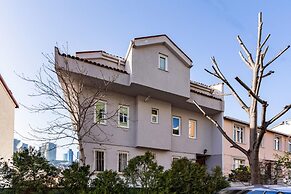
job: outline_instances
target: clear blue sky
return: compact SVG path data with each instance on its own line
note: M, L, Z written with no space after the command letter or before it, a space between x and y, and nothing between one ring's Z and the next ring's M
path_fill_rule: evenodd
M183 1L175 0L171 1L165 0L146 0L142 1L130 0L115 1L111 0L101 1L74 1L68 0L64 1L58 0L42 1L36 0L22 1L0 0L0 72L20 104L31 105L36 101L27 95L33 93L33 87L19 78L16 74L23 74L27 76L35 76L42 64L47 62L41 53L52 53L55 45L69 45L69 53L73 54L77 51L88 50L103 50L116 55L124 56L130 40L135 37L159 34L167 34L193 61L194 66L191 71L191 79L207 84L212 84L219 82L202 70L211 66L210 56L215 56L220 64L221 69L229 79L233 81L239 92L247 98L246 94L232 78L239 75L244 81L249 82L250 70L242 63L238 54L240 48L235 38L239 34L253 53L256 42L257 28L257 18L258 12L263 11L264 29L264 35L271 33L269 54L266 59L269 59L291 42L291 2L287 0L274 1L244 0L239 1L223 0L193 0ZM271 77L267 78L263 84L262 97L269 101L268 118L280 111L285 104L291 103L291 93L290 89L291 77L291 49L269 69L276 71ZM29 113L25 108L21 107L16 111L15 130L23 134L29 130L29 125L35 126L44 125L43 116ZM226 107L225 114L247 121L247 117L232 97L226 97ZM291 118L291 112L282 118L284 119Z

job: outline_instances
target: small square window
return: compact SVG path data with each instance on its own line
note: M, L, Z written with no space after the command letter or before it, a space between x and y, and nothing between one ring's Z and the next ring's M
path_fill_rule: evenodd
M245 160L241 159L234 159L233 162L233 169L236 169L242 166L245 166Z
M176 116L173 116L172 119L172 134L178 136L180 136L181 122L181 118Z
M95 110L95 122L102 124L106 124L106 108L107 110L106 102L102 101L98 101L97 103L96 101Z
M168 61L167 56L160 54L159 55L159 69L166 71L168 71Z
M119 106L118 115L118 126L121 127L125 128L129 128L129 107L127 106L121 105Z
M159 121L159 110L154 108L152 108L151 118L151 122L154 123L158 123Z

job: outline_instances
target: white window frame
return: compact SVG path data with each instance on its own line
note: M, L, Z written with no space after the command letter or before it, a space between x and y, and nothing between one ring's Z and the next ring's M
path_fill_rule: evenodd
M274 139L274 150L279 151L281 150L281 137L279 136L275 136Z
M172 163L174 160L178 160L181 159L181 156L173 155L172 158Z
M129 152L125 151L118 151L117 158L117 172L119 173L123 173L123 171L119 171L120 164L119 163L119 155L122 154L126 154L127 156L126 160L127 159L126 163L128 163L125 165L128 165L129 157Z
M245 142L245 127L241 125L234 124L233 127L233 140L237 143L244 144Z
M158 64L159 64L158 68L163 71L168 71L168 56L160 53L159 56L158 60L159 60ZM160 62L160 58L164 58L165 60L165 69L162 69L161 66Z
M181 134L181 127L182 129L181 125L181 121L182 123L181 117L177 116L172 116L172 134L174 136L180 136ZM179 119L179 131L178 129L179 133L180 134L175 134L173 133L174 131L173 120L174 118Z
M94 170L96 170L96 172L104 172L106 169L106 154L105 150L99 149L95 149L93 150L94 154ZM104 165L103 163L104 168L103 171L97 171L97 163L96 156L96 152L103 152L103 154L104 160L103 158Z
M189 127L188 131L189 133L188 134L189 138L193 139L197 139L197 120L191 119L189 119ZM194 135L192 138L190 135L190 122L196 123L195 124L195 128Z
M94 115L94 123L97 123L97 119L96 116L97 118L96 110L97 112L97 103L99 103L99 102L104 104L104 110L105 108L104 112L105 110L104 114L104 118L99 122L98 123L101 124L106 125L107 123L106 114L107 116L107 102L102 100L99 100L95 102Z
M118 112L118 127L123 128L129 128L129 106L127 105L119 105ZM127 110L127 125L125 126L121 125L120 121L120 117L121 111L120 113L121 108L126 108Z
M235 158L233 158L233 170L234 170L240 167L241 166L245 166L246 164L245 163L245 159ZM236 166L237 163L239 166ZM235 162L238 161L238 163Z
M153 110L157 111L157 115L155 115L151 112L151 123L158 124L159 122L159 109L155 108L152 108L151 111L153 111ZM153 118L156 117L156 122L153 121Z

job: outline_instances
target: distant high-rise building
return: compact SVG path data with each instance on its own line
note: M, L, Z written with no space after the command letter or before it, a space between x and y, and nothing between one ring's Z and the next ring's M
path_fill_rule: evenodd
M28 149L29 145L28 147L28 144L24 143L20 140L16 139L14 139L13 146L13 152L16 152L22 150Z
M41 155L47 159L48 161L52 161L56 160L56 144L49 142L42 144L41 148L40 146L40 151Z
M66 153L64 154L63 155L63 161L68 161L68 154Z
M73 153L72 149L69 149L67 154L68 158L68 160L71 164L73 161Z

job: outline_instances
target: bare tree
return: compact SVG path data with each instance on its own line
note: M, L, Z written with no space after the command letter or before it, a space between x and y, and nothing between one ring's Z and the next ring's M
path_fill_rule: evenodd
M95 107L102 98L104 98L110 86L116 79L117 75L105 80L105 78L99 82L93 82L87 77L88 72L79 64L80 60L78 58L68 55L64 55L64 59L70 57L74 62L74 71L71 70L68 63L60 65L56 59L49 55L44 55L49 62L43 66L35 78L30 78L21 76L23 79L34 84L35 88L35 93L30 96L41 97L41 101L39 104L28 107L28 109L36 113L43 112L50 113L55 116L53 120L49 121L47 127L33 128L33 139L41 141L56 141L64 139L68 142L65 145L77 144L79 148L81 165L86 165L86 159L84 149L84 145L87 143L101 144L109 139L110 134L108 134L99 127L99 123L105 120L111 119L115 115L117 111L110 113L106 113L105 110L99 109ZM60 54L58 49L56 48L56 54ZM88 91L93 91L90 93L86 92ZM99 131L95 132L97 128Z
M260 93L261 84L264 78L274 73L274 71L265 72L268 67L275 61L290 47L289 45L268 62L264 62L269 46L265 46L271 34L268 34L262 42L262 28L263 24L262 19L262 13L259 13L258 18L258 32L256 52L256 58L254 58L243 42L239 35L237 38L238 42L245 54L245 55L240 51L239 53L242 60L252 72L252 76L251 87L250 87L238 77L234 78L246 91L250 99L250 103L248 106L236 91L228 80L220 70L218 63L214 57L211 58L213 64L212 67L212 71L205 69L207 72L220 80L228 87L232 94L237 100L242 108L249 116L250 134L250 142L248 151L236 143L232 138L227 135L225 131L219 123L209 116L205 112L198 103L194 101L194 103L207 119L213 123L227 140L231 143L232 147L237 149L247 156L251 170L251 184L257 184L260 182L259 163L259 151L262 140L267 128L274 122L287 112L291 108L291 104L285 106L282 111L275 115L271 119L267 120L266 115L268 105L267 101L261 98ZM262 116L258 117L258 107L261 107L260 112Z

